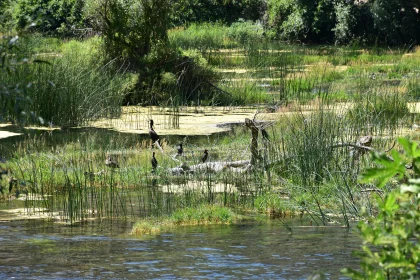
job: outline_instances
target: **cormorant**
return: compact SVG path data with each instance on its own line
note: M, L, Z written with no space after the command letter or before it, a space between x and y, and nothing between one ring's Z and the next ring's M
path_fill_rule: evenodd
M204 156L202 158L202 162L205 163L208 158L208 151L206 148L204 151Z
M182 156L183 154L183 145L184 144L180 143L178 148L177 149L177 154L178 156Z
M17 180L13 177L9 177L8 182L9 180L9 194L10 194L15 183L17 183Z
M265 129L262 129L261 131L263 139L267 140L268 142L269 140L269 135Z
M157 140L160 147L161 143L160 145L160 139L158 134L155 132L153 126L154 126L154 122L151 118L150 123L150 127L149 134L152 141L152 147L154 147L154 144Z
M152 167L152 172L155 172L158 165L158 163L155 157L155 152L153 152L151 161Z

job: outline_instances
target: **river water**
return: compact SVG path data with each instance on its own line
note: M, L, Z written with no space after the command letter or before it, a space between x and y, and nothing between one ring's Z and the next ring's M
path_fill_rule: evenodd
M328 279L347 279L340 274L340 269L347 267L357 268L358 262L350 253L360 247L361 241L355 234L342 227L311 227L300 221L288 222L292 229L291 235L276 219L267 221L225 226L191 226L176 228L169 232L151 236L134 236L129 234L132 224L128 222L98 223L70 226L38 221L0 222L0 279L303 279L320 272Z

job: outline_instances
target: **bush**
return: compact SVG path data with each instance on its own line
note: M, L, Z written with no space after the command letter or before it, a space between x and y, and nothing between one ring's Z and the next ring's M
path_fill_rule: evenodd
M390 182L395 177L399 178L400 186L383 197L377 197L378 216L369 218L368 223L360 222L358 226L361 235L364 241L362 251L357 253L361 260L361 271L346 268L342 272L353 279L419 279L420 275L419 269L420 261L420 180L415 178L420 177L420 170L418 165L420 161L420 150L417 142L411 142L400 137L399 142L403 147L407 158L406 162L397 152L393 152L393 161L385 155L376 155L375 160L379 167L367 170L362 177L364 182L376 181L379 188ZM407 172L406 163L412 165L414 173ZM409 184L400 183L404 177L409 179Z
M42 0L38 1L28 0L18 0L15 5L14 19L17 27L23 29L34 23L36 23L34 30L44 33L49 34L69 36L74 35L73 32L75 28L84 27L83 16L84 0Z

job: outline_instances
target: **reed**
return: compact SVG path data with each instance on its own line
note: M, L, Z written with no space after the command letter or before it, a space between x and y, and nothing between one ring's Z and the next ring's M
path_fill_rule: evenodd
M123 68L116 70L112 61L104 66L94 64L93 55L80 53L76 51L62 54L56 53L52 55L43 54L37 58L42 59L45 63L27 63L15 65L13 74L9 75L6 71L0 72L0 77L6 87L14 88L25 96L25 100L16 99L12 100L2 98L2 102L11 102L15 102L22 112L20 116L25 123L37 123L54 125L66 127L84 125L89 121L103 117L114 117L120 114L120 105L124 94L122 90L126 81ZM2 117L6 119L14 117L6 115ZM9 106L6 103L2 106Z

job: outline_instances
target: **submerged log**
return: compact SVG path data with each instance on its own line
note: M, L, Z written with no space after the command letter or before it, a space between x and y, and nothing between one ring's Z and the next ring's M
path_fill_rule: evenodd
M215 173L220 172L226 170L231 170L237 172L245 172L249 170L250 166L250 160L239 160L241 161L224 162L226 161L216 162L210 162L202 163L190 166L184 164L178 167L168 169L174 175L188 174L201 173Z

